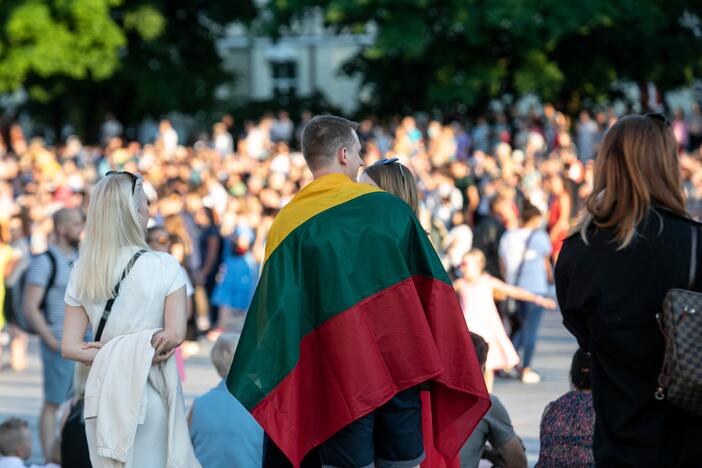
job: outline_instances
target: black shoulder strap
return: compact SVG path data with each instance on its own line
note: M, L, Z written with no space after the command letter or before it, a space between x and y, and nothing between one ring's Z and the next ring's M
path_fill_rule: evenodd
M103 331L112 309L114 303L119 293L121 283L125 278L132 268L133 266L140 256L146 252L146 249L141 249L135 254L128 263L123 272L120 279L115 287L115 295L107 301L106 305L99 323L94 341L100 342Z
M48 322L48 314L46 311L46 303L49 290L54 287L57 273L57 261L55 256L49 248L43 255L45 255L48 257L50 264L50 271L49 280L45 289L43 293L42 299L39 306L39 310L43 312Z
M688 289L692 290L696 278L697 268L697 256L698 234L699 229L697 224L692 224L691 229L691 256L690 263L689 280Z

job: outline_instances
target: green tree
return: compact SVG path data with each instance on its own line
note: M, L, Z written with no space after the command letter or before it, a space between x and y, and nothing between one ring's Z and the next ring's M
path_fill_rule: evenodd
M436 108L451 109L460 104L479 111L489 99L508 93L516 95L531 92L563 104L601 98L609 93L613 80L627 80L643 84L651 79L665 90L689 83L694 75L699 75L702 44L699 21L702 3L691 0L582 0L575 2L556 0L330 0L278 0L270 3L268 29L274 33L311 10L322 10L326 25L337 31L352 32L371 30L376 32L375 43L343 66L346 73L359 74L372 90L372 108L383 113Z
M218 85L235 79L223 70L214 42L225 33L225 25L237 20L247 22L255 16L255 9L251 0L228 2L193 0L53 0L49 2L34 0L8 2L1 0L0 28L4 26L5 35L0 43L0 92L25 87L30 93L32 110L49 117L49 123L58 129L65 122L70 121L84 137L95 139L101 116L112 110L125 124L135 123L147 115L156 117L171 110L192 113L209 111L214 103L214 91ZM54 31L67 31L68 38L56 41ZM5 69L3 60L9 60L13 66Z
M110 16L110 9L118 4L120 0L64 0L44 1L31 0L27 1L0 1L0 92L17 90L34 76L44 78L59 76L77 80L89 78L97 80L106 78L113 74L119 63L118 52L126 43L126 38L120 26ZM32 95L40 100L49 98L49 91L38 87L28 89Z

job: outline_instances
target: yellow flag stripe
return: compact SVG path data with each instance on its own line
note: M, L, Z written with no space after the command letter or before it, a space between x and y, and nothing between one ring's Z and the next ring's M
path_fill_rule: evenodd
M280 246L287 236L306 221L318 214L329 209L340 205L365 194L380 191L377 187L367 184L354 182L347 176L340 174L329 174L314 181L301 190L281 211L276 218L268 234L264 264L276 248Z

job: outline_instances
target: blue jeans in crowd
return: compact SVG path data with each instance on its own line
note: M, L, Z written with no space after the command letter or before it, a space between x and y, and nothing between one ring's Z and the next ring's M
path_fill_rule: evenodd
M538 337L538 331L544 309L540 306L533 303L519 301L518 306L517 313L521 321L521 326L513 338L513 345L519 354L523 349L523 354L522 367L531 367L531 363L535 349L536 342Z

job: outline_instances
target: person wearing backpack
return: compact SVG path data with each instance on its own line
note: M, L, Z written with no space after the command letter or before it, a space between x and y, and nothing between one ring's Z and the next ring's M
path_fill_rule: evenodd
M661 389L667 382L659 378L664 362L665 339L655 316L665 313L664 299L670 292L702 291L702 274L691 274L700 263L699 224L687 216L681 181L676 141L664 117L650 114L624 116L606 132L596 159L593 190L576 232L565 241L556 266L556 290L565 325L577 339L581 348L592 356L591 381L595 419L593 453L596 466L637 467L702 467L702 417L675 404L670 393ZM696 348L677 357L682 366L671 366L668 371L695 372L699 367L702 343L697 339ZM686 307L681 322L681 332L699 333L695 326L697 309ZM692 399L701 396L698 388Z
M40 353L42 364L44 398L39 421L39 434L43 453L48 455L56 427L56 416L59 405L70 399L75 364L61 356L60 347L64 317L64 295L70 276L72 266L77 257L77 250L83 228L83 215L78 209L60 209L53 216L53 238L46 253L33 257L27 272L23 292L23 310L28 325L40 338Z

